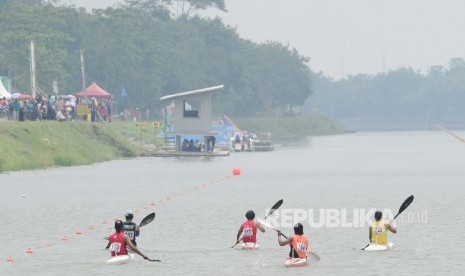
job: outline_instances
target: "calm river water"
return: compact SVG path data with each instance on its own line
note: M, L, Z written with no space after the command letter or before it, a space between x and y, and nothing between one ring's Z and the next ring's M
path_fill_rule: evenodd
M256 275L463 275L461 264L464 256L465 224L465 145L444 132L422 132L360 133L311 138L305 146L281 147L272 152L254 153L233 153L228 157L209 159L142 158L109 162L85 166L0 174L0 210L2 214L0 275ZM304 232L310 237L310 248L321 257L321 262L302 268L287 268L283 266L289 248L277 245L277 234L270 229L258 236L262 246L256 251L245 251L229 248L235 243L235 236L247 210L252 208L260 218L279 199L285 199L280 215L297 210L339 212L339 218L354 222L356 212L371 209L391 209L395 214L402 203L412 193L416 201L397 219L398 235L388 235L394 244L393 250L381 252L365 252L360 250L368 241L368 225L345 227L334 222L312 227L307 219L304 223ZM107 243L103 238L112 232L114 218L121 218L127 209L138 210L134 218L137 223L151 211L156 211L156 220L140 229L139 248L151 258L162 259L162 263L150 263L137 257L137 261L124 265L111 266L104 264L109 254L104 248ZM292 234L292 228L282 220L278 220L285 234ZM240 168L241 176L232 176L233 168ZM35 253L26 254L29 247ZM10 255L14 262L5 261Z

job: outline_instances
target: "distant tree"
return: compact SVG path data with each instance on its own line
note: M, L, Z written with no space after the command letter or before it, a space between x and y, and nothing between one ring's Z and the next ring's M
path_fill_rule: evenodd
M224 0L125 0L125 3L130 7L134 7L139 8L146 11L157 11L167 9L171 11L172 15L178 18L190 18L195 11L204 10L210 8L215 8L226 12L226 6Z
M225 12L227 11L226 9L225 0L171 0L171 7L175 9L175 14L179 17L184 18L188 18L195 12L199 10L204 10L208 8L215 8Z

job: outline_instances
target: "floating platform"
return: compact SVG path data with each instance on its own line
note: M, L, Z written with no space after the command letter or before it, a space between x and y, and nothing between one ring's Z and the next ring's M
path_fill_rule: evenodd
M271 141L253 141L252 146L252 150L255 151L273 151L274 149L274 147Z
M153 153L151 156L156 157L223 157L228 156L230 155L230 151L226 150L218 150L220 151L208 152L190 152L180 151L182 152L174 151L161 151Z

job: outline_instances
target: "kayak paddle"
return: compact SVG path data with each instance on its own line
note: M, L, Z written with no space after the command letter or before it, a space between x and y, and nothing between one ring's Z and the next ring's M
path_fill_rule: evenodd
M394 219L399 215L413 202L414 198L414 196L412 195L408 197L403 203L399 209L398 213L394 218Z
M305 253L307 253L307 257L309 257L312 261L317 262L321 259L320 258L316 253L309 251ZM269 228L273 229L278 232L281 232L278 229L258 219L257 219L261 224ZM282 236L287 239L288 237L285 235L281 233Z
M280 200L273 205L266 216L265 217L265 221L267 217L268 217L283 204L283 199ZM230 247L233 248L240 242L240 241L241 240L237 241L233 246ZM260 223L261 223L261 221L257 219Z
M411 195L404 201L400 207L398 212L395 216L393 220L397 218L397 216L401 214L413 201L415 196ZM365 250L370 244L370 243L363 248L360 250Z
M283 204L283 199L280 200L273 205L266 216L265 217L265 221L267 218L268 217Z
M151 213L144 218L141 222L139 226L140 227L144 226L148 224L153 221L155 217L155 213L153 213L155 212Z
M140 227L144 226L148 224L153 221L155 217L155 213L153 212L148 215L143 219L142 220L139 226ZM109 237L104 237L104 239L109 240Z
M151 262L161 262L161 260L153 259L148 258L147 260Z

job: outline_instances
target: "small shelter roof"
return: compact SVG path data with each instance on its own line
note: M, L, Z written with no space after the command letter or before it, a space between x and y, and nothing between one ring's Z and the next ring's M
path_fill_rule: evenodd
M168 95L161 97L160 100L167 100L176 98L181 97L188 96L205 93L208 92L212 92L220 90L224 88L224 85L220 85L218 86L214 86L212 87L195 90Z
M111 99L112 95L103 89L94 82L90 86L86 88L85 92L87 97L93 97L98 98ZM80 91L82 92L75 93L76 97L83 98L84 96L84 91Z

